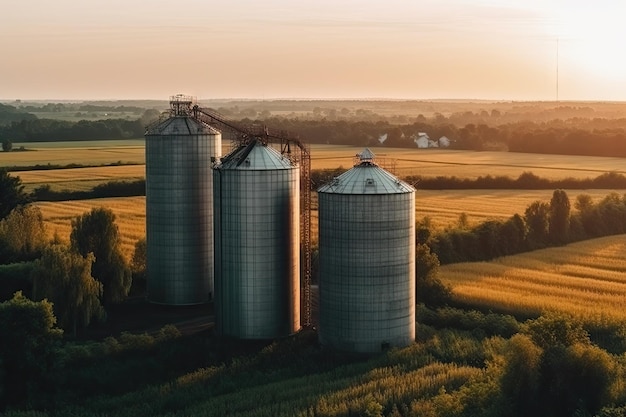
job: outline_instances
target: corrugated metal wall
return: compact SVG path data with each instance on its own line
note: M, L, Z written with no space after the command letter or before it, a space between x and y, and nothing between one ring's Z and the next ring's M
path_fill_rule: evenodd
M146 134L146 222L147 244L148 298L150 302L169 305L189 305L205 303L211 300L213 293L213 240L212 159L221 156L221 134L209 126L189 117L173 117L148 130Z
M300 269L299 236L299 169L274 150L256 142L227 156L214 171L216 266L216 294L215 305L217 330L221 334L244 339L258 339L284 337L300 329L300 296L299 283Z
M387 348L407 346L415 340L415 194L413 188L403 183L380 184L386 179L377 166L352 168L377 170L369 173L359 172L356 178L358 185L342 183L341 175L335 182L335 188L330 185L319 190L319 307L320 311L319 336L321 344L340 350L366 353L379 352ZM395 186L397 193L375 193L366 189L375 181L371 178L378 178L378 192L388 186L390 190ZM365 193L349 194L342 191L360 189ZM347 172L348 181L355 180Z

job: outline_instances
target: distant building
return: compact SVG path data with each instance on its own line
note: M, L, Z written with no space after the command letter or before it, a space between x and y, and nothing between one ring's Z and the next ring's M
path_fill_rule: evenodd
M417 135L413 135L413 140L417 147L420 148L428 148L429 146L430 139L427 133L423 132L418 132L418 134Z
M451 140L445 136L440 137L438 140L432 140L427 133L423 132L419 132L412 136L413 141L418 148L430 148L449 147L451 143Z

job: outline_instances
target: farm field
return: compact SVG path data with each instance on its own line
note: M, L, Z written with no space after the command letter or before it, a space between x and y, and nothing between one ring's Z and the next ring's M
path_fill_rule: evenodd
M93 208L100 207L110 208L114 213L121 237L122 249L130 261L136 241L145 236L145 197L125 197L123 198L109 198L55 202L38 202L34 204L41 209L47 233L52 238L56 233L62 241L69 242L72 220Z
M462 178L474 178L488 175L517 177L525 171L530 171L539 176L551 179L574 178L592 178L606 172L626 173L626 159L620 158L533 154L500 152L481 152L438 149L392 148L380 148L376 147L371 149L376 154L379 164L399 176L417 175L428 176L454 176ZM0 167L56 164L63 165L74 163L89 165L97 165L121 162L126 163L145 164L144 141L138 140L116 141L75 142L23 144L33 151L21 152L0 153ZM341 167L348 169L355 163L354 156L364 148L344 145L310 145L312 169L324 169ZM225 140L223 148L225 153L229 149L230 143ZM13 144L16 149L21 144ZM107 170L111 167L100 167Z
M143 140L129 140L125 141L89 141L38 143L19 143L13 144L14 149L24 146L29 151L17 152L0 152L0 167L43 165L66 165L70 164L101 165L120 162L141 164L145 163L145 149Z
M65 190L74 191L86 191L101 183L111 181L131 181L145 178L145 165L123 165L119 166L90 167L67 169L22 171L15 174L19 176L25 186L25 190L28 192L39 186L47 184L55 191Z
M470 226L492 219L506 219L517 213L523 215L526 208L535 201L539 200L549 203L554 190L421 190L416 190L416 221L420 221L425 217L430 217L431 225L436 229L441 229L450 226L457 226L460 214L465 213ZM626 190L566 190L573 210L576 197L581 194L586 194L591 196L594 202L599 201L612 192L623 194Z
M419 175L432 177L439 176L454 176L462 178L475 178L488 175L497 176L503 175L516 178L525 171L531 171L536 175L550 179L560 179L569 177L578 178L596 177L605 172L613 172L626 173L626 158L616 158L534 154L502 152L483 152L437 149L391 148L372 148L380 165L400 176ZM353 166L355 155L364 149L361 147L330 145L311 145L312 169L320 169L335 168L341 166L347 169Z
M426 215L430 218L432 226L437 229L456 225L461 213L466 213L470 225L479 223L488 219L505 219L516 213L522 214L527 206L534 201L539 200L549 202L553 192L546 190L528 191L520 192L509 190L424 191L419 189L416 194L416 220L420 222ZM128 257L132 256L135 242L145 235L145 197L120 197L98 199L52 202L40 202L34 203L41 209L48 233L52 237L55 232L64 240L68 240L71 227L71 220L95 207L106 207L112 209L116 216L116 222L120 230L123 248ZM312 241L317 243L318 229L317 197L314 193L312 200ZM611 191L605 190L586 190L585 193L598 200L606 196ZM577 194L573 192L568 195L572 203Z
M455 298L465 304L483 309L507 312L512 314L531 315L546 311L567 312L590 324L622 324L626 318L626 311L623 307L626 302L626 239L624 235L617 235L571 244L566 246L545 249L502 258L489 262L463 263L445 265L440 268L440 276L443 282L452 286Z

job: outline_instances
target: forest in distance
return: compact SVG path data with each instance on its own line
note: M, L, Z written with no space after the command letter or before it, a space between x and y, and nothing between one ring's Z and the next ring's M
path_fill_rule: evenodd
M419 177L420 185L441 192L453 189L459 206L470 189L511 190L554 190L550 199L520 206L518 214L471 223L463 212L454 223L438 229L428 217L417 220L416 273L418 278L417 343L369 357L329 351L318 344L314 327L279 341L242 341L218 338L208 329L191 333L176 324L105 334L95 332L104 316L132 321L145 314L141 302L88 299L94 310L91 327L72 332L71 315L61 313L62 296L56 306L32 295L32 283L54 269L54 259L69 263L82 281L92 286L107 285L89 255L77 254L81 226L99 215L122 234L143 200L133 196L145 194L144 180L134 176L133 166L119 165L117 159L96 164L99 175L81 185L78 166L49 167L63 171L63 183L77 187L69 191L47 183L54 173L25 169L0 175L0 188L8 182L19 188L20 174L38 185L21 194L28 208L2 212L0 223L0 282L5 290L11 279L21 276L24 291L0 299L0 414L17 417L116 415L121 416L277 416L494 417L498 416L609 417L626 416L626 318L618 307L604 314L626 294L626 266L622 256L626 219L626 176L612 171L586 178L549 178L513 167L514 176L464 176L465 170L457 169L454 177ZM396 148L411 147L410 136L418 128L435 138L440 134L480 146L476 150L511 151L512 128L518 135L543 132L542 146L577 144L576 132L614 158L625 143L626 103L541 103L322 101L223 101L209 103L223 114L243 124L256 121L272 127L294 131L314 142L385 148L377 139L385 132ZM109 139L116 134L131 138L168 106L166 102L137 101L74 103L10 102L11 113L33 115L0 125L0 140L29 145L11 134L21 132L30 138ZM70 233L50 238L45 229L42 200L58 200ZM145 280L141 270L139 238L132 253L115 255L132 262L119 277L134 296ZM98 205L99 200L113 207L116 201L128 203L129 212L124 219ZM313 169L318 184L338 174L343 168ZM610 300L610 307L588 315L593 300ZM548 310L530 302L534 291L550 302ZM86 162L89 148L69 150ZM10 238L19 231L32 234L33 240ZM592 152L592 147L575 147L576 152ZM580 195L565 192L563 188L580 189ZM68 213L71 203L84 208ZM597 188L593 198L586 189Z
M443 101L308 101L304 100L244 101L208 100L198 105L214 108L228 118L244 126L256 123L264 124L275 129L293 132L308 143L335 144L376 147L415 147L415 137L422 131L435 141L444 136L451 140L450 147L455 149L608 156L626 156L626 103L581 102L483 102ZM0 105L0 141L20 142L78 140L128 139L142 137L147 124L157 119L160 113L168 108L167 102L132 102L42 103L14 102ZM381 143L382 135L387 139Z

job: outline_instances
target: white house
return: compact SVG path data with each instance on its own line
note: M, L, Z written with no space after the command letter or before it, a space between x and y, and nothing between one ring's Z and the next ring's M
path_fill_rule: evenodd
M428 148L429 146L430 139L427 133L423 132L418 132L418 134L412 136L414 142L418 148Z
M438 141L438 145L441 147L449 147L451 142L450 139L445 136L442 136Z

